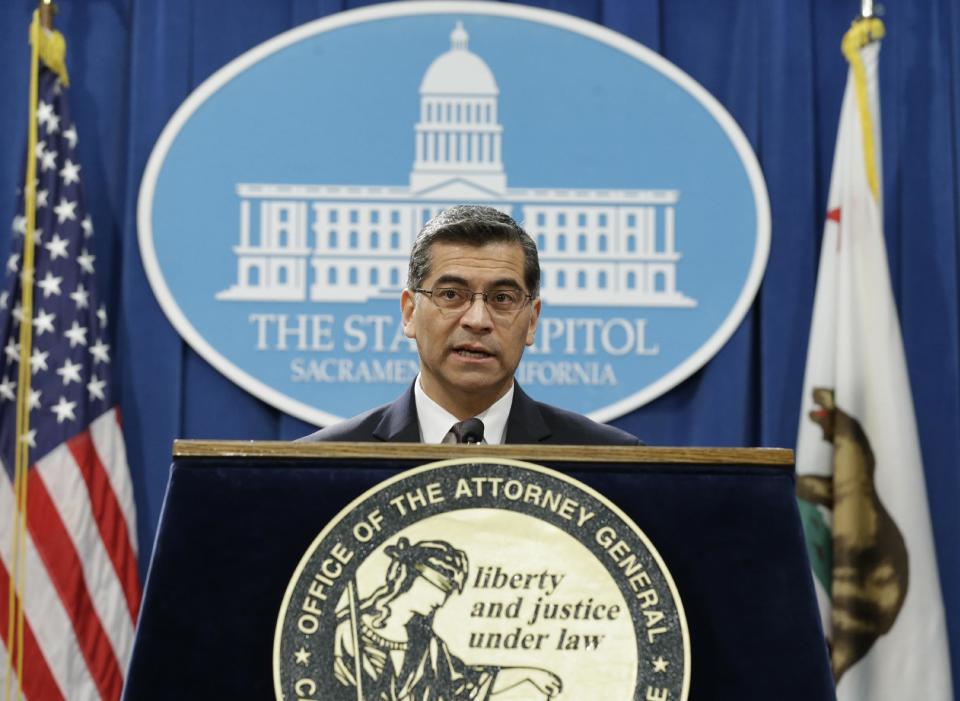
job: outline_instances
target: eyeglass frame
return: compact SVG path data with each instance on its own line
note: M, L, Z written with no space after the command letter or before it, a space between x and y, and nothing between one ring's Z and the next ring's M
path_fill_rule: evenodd
M413 288L411 292L427 295L435 306L442 312L457 312L462 313L471 308L477 296L481 296L485 305L491 312L504 315L512 315L518 313L535 299L534 295L525 292L515 287L504 287L486 291L475 291L465 287L446 285L440 285L431 289L419 288ZM471 296L462 307L454 308L445 308L438 304L434 297L435 291L444 289L467 291ZM515 309L509 310L497 309L488 302L488 295L503 291L517 292L527 299Z

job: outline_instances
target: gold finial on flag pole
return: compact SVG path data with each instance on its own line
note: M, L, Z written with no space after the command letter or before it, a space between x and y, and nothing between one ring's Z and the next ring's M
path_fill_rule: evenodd
M45 30L53 30L53 20L58 11L57 7L52 0L39 0L38 8L41 25Z
M867 90L867 79L863 60L860 54L861 49L885 37L885 28L883 22L873 14L857 18L845 35L841 43L842 51L852 69L864 144L863 145L865 165L869 189L878 202L880 197L878 172L874 139L874 122ZM862 0L864 7L869 3L872 14L872 0Z
M40 60L59 77L64 86L69 86L69 78L66 67L66 43L62 34L53 28L54 18L58 11L57 7L52 0L39 0L36 15L39 19L41 30L38 34L38 39Z

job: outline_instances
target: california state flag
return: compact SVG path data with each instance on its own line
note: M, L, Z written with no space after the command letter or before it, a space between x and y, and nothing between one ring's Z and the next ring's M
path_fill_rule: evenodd
M858 21L844 39L843 48L850 65L839 124L808 353L797 445L798 493L840 701L876 701L916 699L946 701L953 699L942 601L928 511L924 474L900 329L892 295L883 232L877 70L882 24L877 18Z

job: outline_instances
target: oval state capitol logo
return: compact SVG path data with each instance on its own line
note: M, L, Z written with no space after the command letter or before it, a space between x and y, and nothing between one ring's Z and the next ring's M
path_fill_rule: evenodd
M466 699L498 701L686 700L690 676L689 637L680 599L666 566L648 539L628 517L598 493L560 473L533 464L507 460L479 459L432 463L401 474L368 491L334 518L311 544L290 580L279 615L274 642L274 676L276 699Z
M753 153L734 121L705 90L667 61L629 39L593 24L554 12L490 3L409 2L375 6L333 16L284 33L234 60L199 87L174 116L157 143L144 176L139 203L140 248L152 287L173 325L201 355L238 384L286 412L316 423L328 423L393 399L418 373L416 349L400 330L399 295L405 283L408 253L421 225L448 206L466 202L493 206L516 218L537 242L541 260L543 312L537 336L518 368L517 381L538 398L606 421L652 400L700 368L734 332L757 291L769 249L769 214L765 186Z

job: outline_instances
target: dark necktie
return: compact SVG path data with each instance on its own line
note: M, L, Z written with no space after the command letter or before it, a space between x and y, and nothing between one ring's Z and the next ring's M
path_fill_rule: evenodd
M484 427L483 422L479 419L475 418L471 418L464 421L459 422L453 425L451 431L457 439L457 443L480 443L483 441Z

